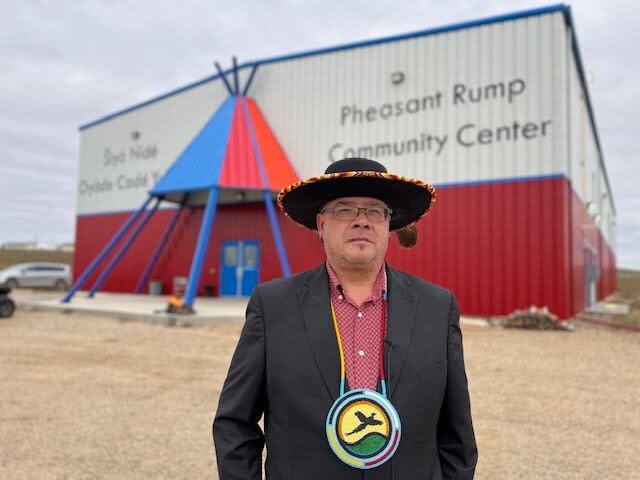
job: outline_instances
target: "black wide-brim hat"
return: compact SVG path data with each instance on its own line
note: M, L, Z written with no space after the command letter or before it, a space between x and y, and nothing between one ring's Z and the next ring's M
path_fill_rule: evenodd
M334 199L345 197L371 197L381 200L393 210L390 222L390 230L400 229L415 222L428 213L436 199L435 187L420 180L388 173L383 165L375 161L363 158L347 158L333 163L327 168L324 175L310 178L290 185L282 190L277 197L278 206L285 214L295 221L311 229L317 229L316 216L324 205Z

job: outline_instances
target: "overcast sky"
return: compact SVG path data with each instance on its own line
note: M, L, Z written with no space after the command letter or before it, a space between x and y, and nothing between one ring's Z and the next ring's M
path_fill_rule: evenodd
M245 61L412 31L552 4L523 1L374 1L213 1L197 0L165 1L71 1L1 0L0 64L0 242L37 240L42 243L72 242L74 231L79 135L77 126L215 73L211 62L218 59L226 66L232 54ZM639 134L637 115L640 110L640 63L638 59L640 1L577 1L572 7L584 65L591 77L591 97L617 209L618 266L640 269L640 170L636 151Z

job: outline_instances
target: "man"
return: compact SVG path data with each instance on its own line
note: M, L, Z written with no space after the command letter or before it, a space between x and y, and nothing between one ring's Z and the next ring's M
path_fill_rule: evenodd
M478 454L472 425L457 304L451 292L385 266L384 258L392 230L402 231L426 214L435 200L435 189L424 182L388 174L382 164L366 159L344 159L329 166L324 174L287 187L278 196L279 207L295 221L317 231L326 253L326 263L317 269L259 285L249 301L245 324L221 394L213 430L220 480L261 479L262 449L266 442L266 477L273 480L428 479L472 479ZM264 433L257 424L264 413Z

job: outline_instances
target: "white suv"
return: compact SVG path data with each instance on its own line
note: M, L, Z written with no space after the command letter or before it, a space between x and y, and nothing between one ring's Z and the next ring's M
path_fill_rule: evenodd
M39 288L46 287L64 290L68 289L71 283L71 273L68 265L57 263L49 263L39 262L37 263L26 263L15 265L0 271L0 284L13 289L22 287L29 288Z

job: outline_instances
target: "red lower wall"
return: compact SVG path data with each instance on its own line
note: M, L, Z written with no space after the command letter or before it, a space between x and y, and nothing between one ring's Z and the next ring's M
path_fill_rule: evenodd
M282 276L280 264L264 204L252 204L241 206L221 206L217 209L200 283L200 294L204 293L204 285L218 285L221 245L224 240L256 240L260 242L260 282ZM173 277L188 276L202 218L203 208L184 210L150 277L163 282L165 292L170 292ZM132 292L173 215L174 210L161 210L154 215L104 284L102 291ZM115 234L131 213L115 214L77 217L76 230L76 249L74 259L74 276L78 276ZM293 270L300 271L317 266L321 260L323 251L313 232L298 226L283 216L279 216L279 224L286 243L289 262ZM86 285L92 285L98 275L93 275Z
M413 250L399 248L394 236L387 258L391 265L452 289L456 294L463 314L484 316L506 314L532 305L545 306L564 319L584 309L584 261L583 246L586 242L597 250L601 274L598 285L598 298L615 291L615 257L588 215L566 179L558 177L537 180L444 187L438 188L438 199L432 212L419 222L419 243ZM220 206L217 211L201 281L200 294L205 285L219 286L220 243L225 240L259 240L261 247L260 282L281 276L279 261L265 209L261 203L241 206ZM184 212L150 278L162 280L165 291L170 291L173 276L188 276L203 210L193 209ZM104 291L132 292L174 211L158 211L103 286ZM74 269L76 276L83 271L128 217L129 213L77 217ZM279 220L292 271L299 272L319 265L324 259L322 247L314 233L297 225L280 215Z
M597 263L600 271L600 275L597 285L597 295L599 300L616 291L616 266L615 255L606 242L599 230L594 224L581 201L573 192L569 190L571 224L573 225L571 241L572 246L569 258L570 277L572 284L572 293L571 314L579 313L585 306L585 295L584 280L586 272L584 248L589 248L597 253Z

